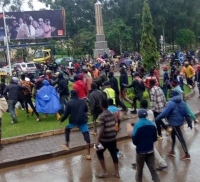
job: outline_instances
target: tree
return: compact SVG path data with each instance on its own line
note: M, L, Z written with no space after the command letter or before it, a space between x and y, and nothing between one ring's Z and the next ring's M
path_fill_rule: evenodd
M109 47L114 50L116 51L114 52L121 53L122 51L123 50L127 50L126 51L131 48L132 48L131 42L132 36L132 29L131 27L126 25L124 21L121 19L117 19L112 21L111 21L105 24L104 30L105 30L106 39L108 42ZM121 51L120 48L122 49ZM111 27L113 28L110 28Z
M187 49L187 45L188 46L194 43L195 43L195 36L194 32L189 29L180 29L177 34L176 38L176 42L179 46L180 45L181 48L183 48Z
M144 2L142 18L142 29L141 46L141 52L143 60L144 67L148 70L150 70L152 66L155 66L157 62L159 57L157 49L157 45L156 40L153 33L154 33L153 23L152 16L150 10L149 3L148 5L148 0L145 0Z

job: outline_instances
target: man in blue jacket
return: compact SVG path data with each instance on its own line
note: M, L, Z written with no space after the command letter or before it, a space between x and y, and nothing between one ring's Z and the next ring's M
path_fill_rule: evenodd
M72 128L78 127L82 133L85 141L86 141L87 145L88 154L85 157L85 159L89 160L91 159L90 154L90 139L88 125L87 126L88 119L87 114L88 110L86 102L82 99L79 99L76 91L75 90L71 90L71 99L67 102L64 115L62 117L60 122L64 122L68 117L69 115L69 124L66 126L65 131L66 145L62 145L63 149L68 150L69 150L70 133Z
M135 175L136 182L142 182L142 178L143 172L144 163L146 163L151 173L152 179L155 182L160 182L160 180L157 174L155 164L154 147L154 143L157 139L157 132L155 124L151 121L145 118L148 116L147 112L148 111L144 109L140 109L138 112L139 121L135 124L132 135L133 144L136 145L136 167L137 165L136 172L136 177Z
M175 155L174 148L176 139L175 137L176 135L181 144L185 153L185 154L179 159L184 160L190 159L190 155L189 155L187 147L180 128L184 123L184 119L185 117L188 123L188 127L192 128L191 120L189 115L188 112L186 104L182 99L178 92L173 90L171 93L171 97L172 97L162 112L156 117L155 121L157 121L159 120L167 117L169 124L173 128L171 133L172 143L172 148L170 152L167 154L174 157Z

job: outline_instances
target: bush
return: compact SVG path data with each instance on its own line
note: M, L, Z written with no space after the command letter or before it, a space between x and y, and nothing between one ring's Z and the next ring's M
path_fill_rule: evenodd
M133 89L129 88L131 89L127 89L127 91L126 95L128 99L132 100L133 99L135 95L133 91ZM143 95L143 99L148 99L149 98L149 94L148 93L146 89Z

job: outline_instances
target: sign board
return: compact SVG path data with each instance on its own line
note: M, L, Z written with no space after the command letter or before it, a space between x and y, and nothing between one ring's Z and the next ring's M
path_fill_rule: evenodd
M40 39L56 37L64 37L66 36L65 25L65 10L43 10L41 11L35 11L13 12L5 12L6 23L8 27L7 32L10 37L10 40L14 40L33 39ZM0 13L0 41L4 41L5 32L3 18L3 13Z
M180 64L181 63L185 62L184 61L184 56L183 52L179 52L178 56Z

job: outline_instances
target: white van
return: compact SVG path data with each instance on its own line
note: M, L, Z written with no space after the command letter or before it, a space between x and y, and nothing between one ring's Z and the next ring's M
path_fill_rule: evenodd
M28 63L23 62L21 63L16 63L12 65L12 68L16 68L20 73L35 73L36 72L36 68L35 64L30 62Z

